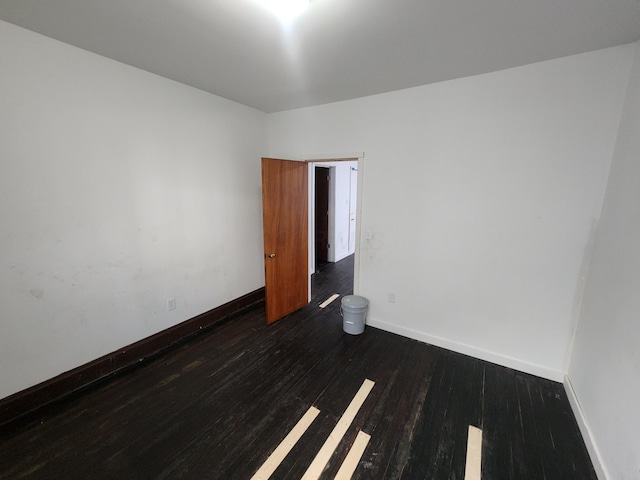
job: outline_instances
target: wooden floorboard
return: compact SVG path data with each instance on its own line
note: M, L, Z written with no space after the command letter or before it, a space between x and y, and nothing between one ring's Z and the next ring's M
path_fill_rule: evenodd
M370 327L361 335L353 336L343 332L339 298L323 309L317 306L333 294L352 294L353 257L335 263L321 265L312 279L313 299L308 306L267 327L261 305L236 316L164 355L28 418L20 425L0 432L0 479L249 479L312 405L321 411L273 474L273 479L300 479L366 378L376 383L321 474L322 479L334 478L361 429L371 437L352 479L464 479L468 425L482 429L482 479L597 479L561 384L534 377Z

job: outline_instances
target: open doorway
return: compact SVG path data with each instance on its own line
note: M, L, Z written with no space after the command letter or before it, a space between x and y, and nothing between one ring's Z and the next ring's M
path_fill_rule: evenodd
M309 265L310 275L320 275L324 269L335 270L336 266L349 272L350 281L353 286L356 266L354 259L356 255L358 224L358 178L359 162L357 157L343 160L322 160L311 162L309 171L310 179L309 200L310 206ZM313 286L313 280L310 284L310 299L314 297Z

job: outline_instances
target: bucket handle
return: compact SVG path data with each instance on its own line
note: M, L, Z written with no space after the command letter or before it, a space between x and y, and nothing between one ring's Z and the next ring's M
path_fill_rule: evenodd
M342 304L341 304L339 309L340 313L341 316L344 317L343 312ZM365 317L368 313L368 311L369 307L370 306L366 305L364 313L365 313Z

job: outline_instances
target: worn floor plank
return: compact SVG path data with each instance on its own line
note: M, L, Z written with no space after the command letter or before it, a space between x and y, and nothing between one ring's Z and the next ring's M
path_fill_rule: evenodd
M356 337L343 333L339 298L322 309L317 306L333 293L352 294L353 257L334 264L323 264L312 278L314 299L307 307L267 327L262 306L249 310L157 359L42 412L20 426L0 433L0 479L250 479L311 406L321 411L272 475L272 479L300 479L366 377L376 383L319 478L334 478L361 430L371 436L353 475L353 479L464 479L468 426L482 428L482 473L486 479L597 479L561 385L369 327Z

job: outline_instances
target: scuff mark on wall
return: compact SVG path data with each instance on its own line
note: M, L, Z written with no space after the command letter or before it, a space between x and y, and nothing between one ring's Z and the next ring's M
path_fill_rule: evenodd
M384 245L384 234L381 232L368 232L365 235L365 239L362 250L362 256L366 259L368 264L377 266L383 264L386 257L386 253L383 249Z
M44 297L44 292L41 288L35 287L30 290L30 294L34 297L38 299L42 299L43 295Z

